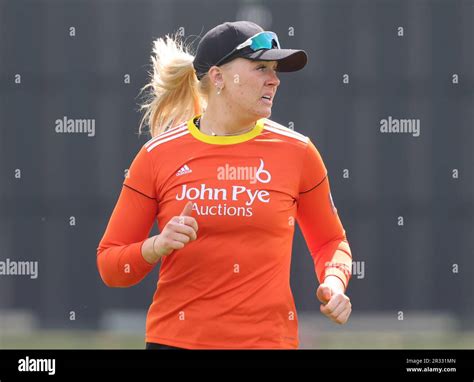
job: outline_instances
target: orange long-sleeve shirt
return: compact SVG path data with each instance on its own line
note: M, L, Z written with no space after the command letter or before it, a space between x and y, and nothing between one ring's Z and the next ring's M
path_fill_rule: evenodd
M290 286L290 263L295 220L299 225L314 261L317 278L321 282L329 275L336 275L347 286L351 269L351 251L331 196L327 172L321 156L309 138L267 119L259 120L250 132L237 136L209 136L202 133L191 120L148 141L135 157L104 235L97 249L97 265L103 281L110 287L126 287L139 283L154 267L142 258L141 247L148 236L156 218L160 231L172 217L179 214L188 200L193 201L193 214L199 225L197 239L162 259L156 291L147 316L146 341L193 349L214 348L298 348L297 314Z

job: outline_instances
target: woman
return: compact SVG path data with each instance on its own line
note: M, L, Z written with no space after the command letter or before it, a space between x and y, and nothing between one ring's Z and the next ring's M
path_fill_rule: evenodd
M195 58L171 38L157 40L154 47L152 89L153 98L144 107L152 138L139 151L132 164L104 235L98 247L97 264L102 279L109 287L127 287L138 283L161 261L158 284L147 316L146 333L147 348L221 349L298 348L297 315L289 282L291 253L295 219L300 226L314 261L317 277L321 283L317 291L322 313L337 323L346 323L351 311L350 300L345 294L351 271L351 251L331 197L326 168L316 148L308 138L268 119L276 92L280 82L276 72L296 71L304 67L307 59L305 51L280 49L277 36L250 22L241 21L217 25L200 40ZM161 234L147 238L156 218Z

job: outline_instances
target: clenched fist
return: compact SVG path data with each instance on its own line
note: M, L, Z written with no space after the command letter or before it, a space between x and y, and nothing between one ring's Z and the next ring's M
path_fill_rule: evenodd
M197 239L198 225L196 219L191 216L193 203L192 202L188 202L179 216L175 216L168 221L162 231L154 241L153 246L154 252L160 257L169 255L175 250L184 248L186 244Z
M342 282L332 276L326 278L325 282L320 285L317 290L317 298L322 304L320 307L320 311L334 322L341 324L345 324L347 321L351 313L352 307L349 297L345 295ZM339 282L342 287L337 285Z
M197 236L198 225L196 219L191 216L193 203L192 202L188 202L179 216L175 216L169 220L159 235L152 236L145 241L141 249L143 258L150 264L155 264L164 256L168 256L175 250L181 249L191 241L196 240Z

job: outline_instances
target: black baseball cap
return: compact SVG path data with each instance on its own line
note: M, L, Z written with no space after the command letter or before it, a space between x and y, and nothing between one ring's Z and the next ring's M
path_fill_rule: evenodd
M268 49L262 49L255 51L248 46L238 50L235 48L250 38L264 31L260 26L252 22L246 21L237 21L235 22L226 22L219 25L210 30L203 36L198 45L196 55L193 62L197 78L200 80L208 71L213 65L221 65L234 59L240 57L252 60L273 61L279 62L276 70L280 72L289 72L301 70L306 64L307 60L307 53L303 50L285 49L281 49L274 46Z

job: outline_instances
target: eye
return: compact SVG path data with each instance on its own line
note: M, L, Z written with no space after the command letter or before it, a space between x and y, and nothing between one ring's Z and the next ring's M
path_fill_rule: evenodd
M257 70L266 69L270 69L274 71L278 70L277 69L277 65L275 65L271 67L264 64L260 64L262 65L258 65Z

